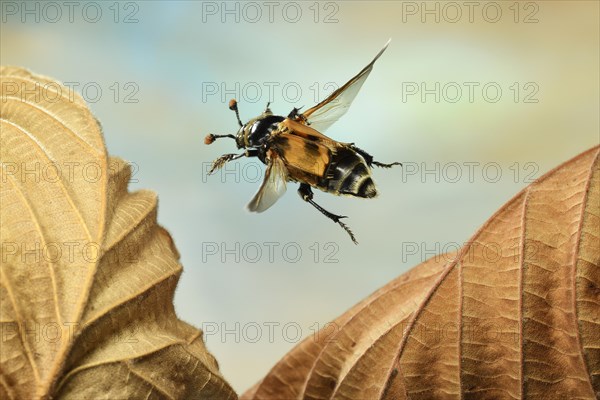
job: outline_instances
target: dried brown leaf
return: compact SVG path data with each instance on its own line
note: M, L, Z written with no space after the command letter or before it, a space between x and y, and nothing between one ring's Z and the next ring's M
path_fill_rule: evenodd
M439 255L417 266L380 289L334 321L335 334L307 338L276 364L266 377L243 395L243 399L416 399L444 398L505 399L538 398L592 399L600 397L600 186L599 146L587 151L553 170L522 191L492 216L457 254Z
M0 72L1 87L0 110L0 182L2 261L0 272L0 399L64 398L114 399L118 398L171 399L205 398L216 399L236 398L235 394L219 372L217 362L205 349L201 331L177 318L173 305L173 296L182 268L178 261L179 255L168 232L156 225L157 199L151 191L129 193L126 188L131 175L130 165L119 159L107 157L100 128L81 97L50 79L33 75L21 68L1 67Z

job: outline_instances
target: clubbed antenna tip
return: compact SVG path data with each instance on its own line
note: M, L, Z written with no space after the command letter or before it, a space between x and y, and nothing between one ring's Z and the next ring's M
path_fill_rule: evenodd
M208 134L204 139L204 141L205 145L209 145L213 143L216 139L214 135L212 134Z

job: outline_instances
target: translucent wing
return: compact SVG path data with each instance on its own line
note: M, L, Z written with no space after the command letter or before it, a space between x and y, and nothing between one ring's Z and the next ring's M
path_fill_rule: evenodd
M390 39L372 61L355 76L343 86L339 88L326 99L302 114L300 118L307 121L310 126L318 131L323 132L346 113L357 94L370 73L376 60L383 54L392 39Z
M247 207L249 211L259 213L265 211L270 207L285 193L286 189L287 171L284 162L275 151L269 151L267 158L269 159L264 179L258 191L254 197L249 203Z

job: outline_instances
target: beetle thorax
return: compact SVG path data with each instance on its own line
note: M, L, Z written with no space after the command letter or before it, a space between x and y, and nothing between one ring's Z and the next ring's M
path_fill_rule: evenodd
M240 130L241 135L243 133L244 147L251 147L256 148L261 146L266 143L272 132L278 128L279 123L285 119L284 117L270 114L266 115L262 115L248 122Z

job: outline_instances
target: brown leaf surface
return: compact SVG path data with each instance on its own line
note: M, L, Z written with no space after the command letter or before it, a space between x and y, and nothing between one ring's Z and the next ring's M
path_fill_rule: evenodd
M1 88L0 109L0 184L2 260L0 271L0 399L66 398L115 399L177 399L200 398L220 399L235 398L235 394L219 372L217 362L206 350L199 330L177 319L172 302L175 288L182 270L177 251L168 232L156 225L157 199L151 191L128 193L127 186L131 173L129 165L120 159L107 157L100 128L80 96L55 82L18 68L2 67L0 71Z
M508 399L534 398L589 399L600 397L600 186L599 146L585 152L543 176L516 196L491 217L458 253L436 256L397 278L332 322L335 331L326 326L316 338L307 338L275 365L266 377L243 395L242 399L425 399L437 398Z

